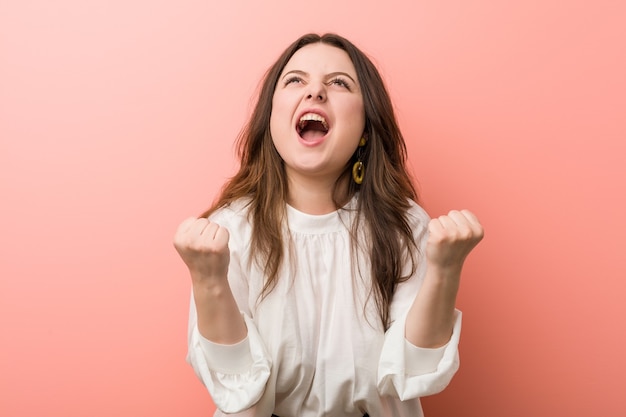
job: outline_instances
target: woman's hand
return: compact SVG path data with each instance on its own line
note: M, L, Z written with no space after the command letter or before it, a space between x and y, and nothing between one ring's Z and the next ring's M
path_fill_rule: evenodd
M204 218L189 218L181 223L176 232L174 240L174 246L189 269L192 280L194 301L197 313L197 328L201 335L212 342L223 344L234 344L244 339L247 333L247 329L228 283L228 269L230 260L229 241L229 233L227 229Z
M453 210L447 214L431 220L428 226L429 232L426 249L426 259L430 267L451 271L460 272L465 259L474 247L480 242L484 235L483 229L476 216L468 210L463 210L459 211Z
M417 346L428 348L436 348L442 346L450 340L455 319L454 313L457 293L459 288L461 272L465 258L483 237L484 233L483 229L475 215L467 210L455 211L431 220L428 226L429 234L426 245L426 256L427 268L423 284L415 299L407 317L405 332L407 340Z
M228 230L216 223L211 222L206 218L189 218L182 222L176 232L174 239L174 246L189 269L194 284L200 284L204 282L224 281L227 277L230 255L228 246L229 236Z

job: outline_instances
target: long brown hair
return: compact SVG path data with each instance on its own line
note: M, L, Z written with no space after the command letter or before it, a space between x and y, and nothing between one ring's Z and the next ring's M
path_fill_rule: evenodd
M344 50L349 56L355 68L363 97L367 143L362 150L361 158L365 167L364 178L361 185L349 180L348 196L333 196L336 205L358 192L356 221L351 228L353 248L358 246L356 241L357 231L364 224L369 238L365 248L371 261L372 291L382 324L386 329L389 324L389 306L397 285L415 272L417 249L407 215L410 206L409 199L417 201L417 194L406 166L406 145L397 123L390 98L379 72L367 56L348 40L335 34L307 34L292 43L269 69L264 77L257 102L249 121L238 137L237 146L240 169L225 185L214 203L202 216L207 217L216 210L243 198L249 200L249 214L253 229L251 245L253 255L265 272L264 296L273 289L278 278L278 272L284 258L284 242L282 234L288 186L283 162L273 144L270 132L270 119L273 95L280 75L291 57L301 48L312 43L324 43ZM346 166L336 184L350 175L354 158ZM407 255L411 261L410 275L403 275Z

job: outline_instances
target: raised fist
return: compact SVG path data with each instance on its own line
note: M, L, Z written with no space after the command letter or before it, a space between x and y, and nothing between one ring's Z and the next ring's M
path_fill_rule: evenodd
M226 280L230 258L230 254L228 246L229 236L228 230L216 223L211 222L206 218L190 218L183 221L177 229L174 239L174 246L189 269L192 279L196 283L209 280Z
M441 268L461 268L466 257L476 245L480 242L484 235L483 228L474 214L467 210L454 210L445 215L435 218L430 221L428 226L429 232L426 249L426 259L429 264Z

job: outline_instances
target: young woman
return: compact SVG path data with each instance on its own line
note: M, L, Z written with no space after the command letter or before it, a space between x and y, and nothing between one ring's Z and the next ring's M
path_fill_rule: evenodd
M256 107L239 140L240 170L225 186L213 206L201 216L185 220L176 232L174 245L190 271L193 291L190 310L188 361L208 389L217 408L216 416L230 415L267 417L372 416L422 416L419 397L442 391L457 369L461 313L454 307L464 259L483 236L482 226L470 211L454 211L433 220L416 204L417 196L405 164L406 150L384 83L371 61L349 41L335 34L304 35L287 48L266 74Z

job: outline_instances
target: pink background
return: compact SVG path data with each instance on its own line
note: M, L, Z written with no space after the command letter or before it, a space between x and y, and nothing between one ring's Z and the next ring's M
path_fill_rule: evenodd
M185 361L189 280L170 242L179 221L206 208L220 185L235 167L232 142L250 111L251 98L265 69L292 40L306 32L337 31L373 56L389 85L408 144L426 209L434 216L464 206L480 214L487 236L468 261L458 305L464 312L461 370L446 392L423 400L428 416L625 416L626 326L624 239L626 228L626 7L622 1L318 1L310 3L279 1L1 0L0 5L0 416L149 416L208 416L214 406Z

